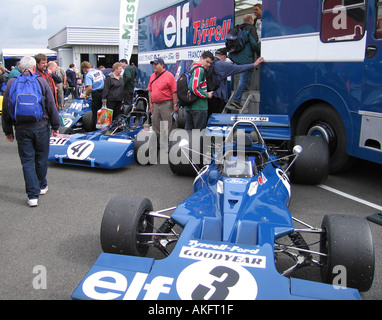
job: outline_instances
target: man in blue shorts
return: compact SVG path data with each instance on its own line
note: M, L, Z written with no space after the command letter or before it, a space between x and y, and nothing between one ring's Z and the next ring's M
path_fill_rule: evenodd
M92 117L93 129L96 129L97 118L97 114L98 110L102 108L102 93L104 86L105 75L99 69L94 69L90 63L85 60L81 65L82 70L85 74L85 101L91 94L92 102Z

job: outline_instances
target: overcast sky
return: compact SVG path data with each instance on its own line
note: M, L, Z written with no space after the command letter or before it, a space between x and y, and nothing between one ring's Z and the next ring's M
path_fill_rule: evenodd
M16 0L0 0L0 6L2 9L0 24L0 50L4 48L47 48L49 38L66 26L112 27L118 27L119 23L119 16L120 0ZM178 2L178 0L140 0L139 4L138 15L140 17L162 9L168 5Z

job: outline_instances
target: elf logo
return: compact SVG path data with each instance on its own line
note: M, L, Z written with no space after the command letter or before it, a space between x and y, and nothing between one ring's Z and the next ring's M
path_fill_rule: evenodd
M86 278L81 286L73 293L73 298L84 298L98 300L135 300L139 299L148 300L169 299L196 300L226 300L237 299L242 300L247 299L251 300L257 298L257 282L250 272L241 266L230 263L225 263L221 261L200 261L190 265L183 270L175 278L163 276L150 277L147 273L137 273L127 278L126 275L113 271L100 271L93 274Z
M164 26L164 41L167 47L172 47L176 41L176 46L185 45L187 44L187 28L189 27L190 19L188 15L190 10L190 6L189 3L186 3L182 6L178 6L176 9L176 16L169 15L165 21Z

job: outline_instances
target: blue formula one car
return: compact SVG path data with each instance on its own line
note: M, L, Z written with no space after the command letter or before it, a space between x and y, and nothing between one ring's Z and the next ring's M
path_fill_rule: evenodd
M203 138L208 141L209 150L203 155L210 160L198 173L194 183L194 193L176 207L154 212L151 200L120 195L113 198L106 207L101 226L101 244L104 251L74 292L72 298L76 299L173 300L189 300L322 299L360 299L359 291L366 291L371 287L374 274L374 249L370 226L366 220L357 217L338 215L325 215L320 229L292 217L288 207L291 196L291 180L314 183L322 181L327 176L328 156L328 146L320 137L299 137L291 144L288 119L281 116L239 116L226 114L212 116ZM199 150L190 149L190 145L199 145L180 132L178 142L172 146L170 153L183 155L194 163L196 159L191 153L200 154ZM322 282L292 277L295 271L308 266L318 266L321 270ZM165 255L164 260L146 257L149 247L154 247ZM319 251L312 250L304 238L318 236ZM178 174L184 163L174 161L173 167ZM287 152L287 145L279 144L282 140L288 141L294 152ZM197 162L191 165L198 169ZM169 216L164 213L174 212Z
M154 145L156 142L155 135L150 128L150 115L146 108L141 109L138 102L136 107L127 115L121 115L113 121L111 125L104 129L98 131L86 133L80 133L71 135L61 134L57 137L51 137L50 142L49 161L54 163L105 169L117 169L129 165L134 162L141 149L146 143ZM144 137L137 141L136 136ZM145 108L146 103L142 104ZM143 149L148 152L144 147Z
M86 101L83 99L75 99L68 108L60 111L59 112L60 117L62 118L63 124L60 128L60 133L65 134L72 134L78 131L82 131L83 130L87 132L93 131L92 128L92 119L91 98Z

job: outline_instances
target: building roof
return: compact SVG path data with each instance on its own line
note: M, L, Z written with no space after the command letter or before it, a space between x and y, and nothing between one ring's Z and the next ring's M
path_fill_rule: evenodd
M119 46L119 32L120 32L118 27L85 27L71 26L67 26L48 39L48 47L51 49L56 49L62 47L69 47L75 45L94 45ZM136 36L135 43L138 44L138 31L136 31Z

